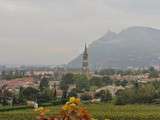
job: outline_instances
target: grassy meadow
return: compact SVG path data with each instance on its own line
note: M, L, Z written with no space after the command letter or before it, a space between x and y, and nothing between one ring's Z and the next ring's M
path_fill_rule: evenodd
M98 119L99 120L105 120L103 119L108 118L111 120L160 120L160 106L158 105L133 105L117 106L110 104L101 103L99 104L84 104L85 107L89 110L93 117ZM35 113L33 109L25 109L21 110L17 110L5 112L0 112L0 120L34 120L36 119L37 113ZM61 106L52 106L47 108L51 109L49 110L51 111L47 114L50 115L55 114L60 110Z

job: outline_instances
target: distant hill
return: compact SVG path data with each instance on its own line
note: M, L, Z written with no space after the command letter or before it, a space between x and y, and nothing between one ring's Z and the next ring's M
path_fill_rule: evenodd
M88 49L89 53L89 60L90 68L95 68L99 69L104 68L113 68L124 69L132 67L134 68L141 67L148 67L152 65L160 64L160 30L158 29L151 28L147 27L131 27L124 30L119 33L118 34L113 32L109 31L102 37L91 44ZM70 62L68 63L68 67L71 68L80 68L81 66L81 55L79 55L79 56Z

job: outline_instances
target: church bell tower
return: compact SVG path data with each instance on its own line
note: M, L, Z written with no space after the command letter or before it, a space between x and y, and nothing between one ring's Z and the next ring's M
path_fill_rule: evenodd
M82 58L83 56L82 65L82 74L86 75L88 78L89 74L89 70L88 57L88 51L86 43L85 46L85 48L83 54Z

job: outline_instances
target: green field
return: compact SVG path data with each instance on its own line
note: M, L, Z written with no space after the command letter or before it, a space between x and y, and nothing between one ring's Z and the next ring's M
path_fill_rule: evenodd
M108 118L112 120L160 120L160 106L158 105L133 105L117 106L109 104L105 104L101 103L102 104L92 104L84 105L91 113L94 118L98 118L100 120L104 120L104 118ZM20 110L4 112L0 112L0 120L35 120L37 115L32 109L23 109L25 110ZM61 106L53 106L48 108L51 110L49 114L55 114L59 111L60 107Z

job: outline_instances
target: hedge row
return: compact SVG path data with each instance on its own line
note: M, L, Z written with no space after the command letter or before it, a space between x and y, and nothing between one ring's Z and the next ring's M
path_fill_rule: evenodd
M18 110L31 109L31 107L25 106L15 106L13 107L5 107L0 109L0 113L1 112L13 111Z
M0 112L14 111L17 110L15 111L19 110L32 109L32 107L24 106L14 106L12 107L6 107L0 108ZM63 100L59 101L54 101L50 103L47 103L41 104L38 106L47 107L55 105L61 105L67 102L67 100Z

